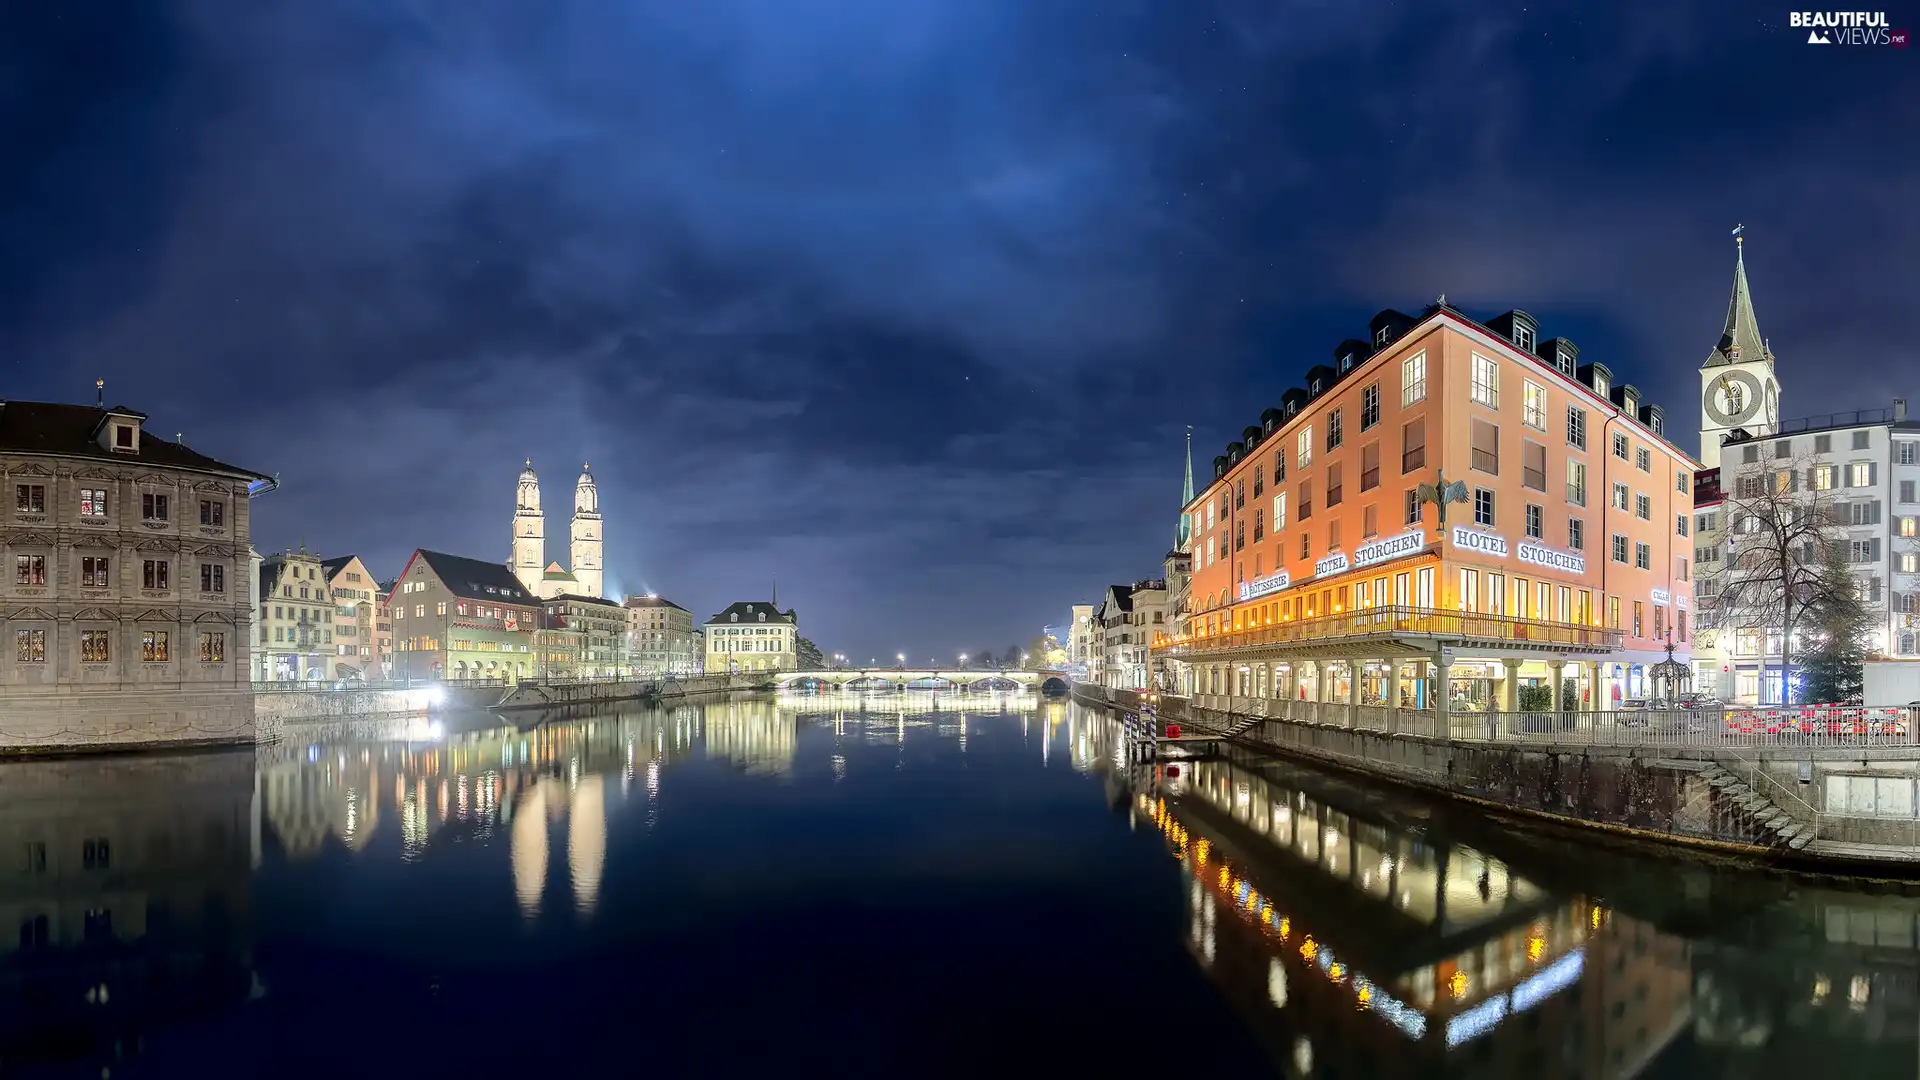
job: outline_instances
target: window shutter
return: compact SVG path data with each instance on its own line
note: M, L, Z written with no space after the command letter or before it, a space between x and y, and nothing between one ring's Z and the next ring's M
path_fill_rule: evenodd
M1868 484L1871 486L1877 485L1877 462L1869 462Z
M1869 524L1881 525L1881 503L1877 500L1870 501L1869 518Z
M1881 559L1881 538L1875 537L1870 540L1870 561L1877 562ZM1878 579L1876 579L1876 587L1877 589Z

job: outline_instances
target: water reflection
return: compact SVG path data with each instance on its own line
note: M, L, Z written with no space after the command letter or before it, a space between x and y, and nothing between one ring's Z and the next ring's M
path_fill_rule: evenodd
M5 1006L0 1012L0 1056L9 1063L54 1054L132 1054L149 1028L217 1010L246 996L253 984L250 878L254 862L255 771L252 751L0 763L0 846L12 863L0 865L0 928L0 977Z

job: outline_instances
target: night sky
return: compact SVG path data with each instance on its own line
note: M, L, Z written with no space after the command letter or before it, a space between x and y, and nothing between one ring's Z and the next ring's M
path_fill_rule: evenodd
M0 13L0 398L90 402L94 383L200 450L282 479L255 507L255 546L360 553L387 576L416 545L505 561L516 473L532 457L548 503L548 557L562 559L573 482L585 460L601 481L610 594L655 589L703 617L773 586L827 652L941 657L1022 643L1112 582L1157 575L1178 511L1183 430L1195 426L1197 469L1383 306L1416 312L1437 295L1483 319L1517 305L1668 407L1691 450L1700 363L1720 334L1741 222L1760 324L1779 359L1787 417L1920 398L1920 49L1810 45L1787 26L1789 5L1177 0L230 1L171 4L12 2Z

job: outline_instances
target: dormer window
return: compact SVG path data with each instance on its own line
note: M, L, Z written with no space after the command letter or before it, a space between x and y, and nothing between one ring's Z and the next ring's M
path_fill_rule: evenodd
M759 621L763 623L766 621L766 614L763 612L759 614Z
M1663 419L1660 413L1655 412L1650 415L1649 420L1651 430L1655 435L1663 434Z
M731 613L730 617L731 621L737 623L738 619L738 613Z
M1521 324L1516 320L1514 327L1514 344L1523 351L1532 352L1535 346L1535 332L1531 327Z
M114 445L115 449L132 451L135 447L135 430L131 425L117 424L114 427Z
M1310 384L1311 393L1318 395L1322 389L1322 380L1316 377Z
M1351 370L1353 363L1353 358L1350 356L1343 356L1340 361L1340 370L1343 374Z
M1557 353L1556 364L1561 373L1568 376L1575 375L1575 367L1572 355L1563 350Z
M1383 347L1388 344L1391 336L1391 328L1384 326L1375 331L1374 342L1376 347Z
M1610 395L1610 383L1606 376L1601 375L1596 372L1593 377L1594 379L1594 391L1603 398Z
M1624 411L1631 415L1637 415L1638 409L1637 399L1633 394L1629 393L1623 395L1623 403Z

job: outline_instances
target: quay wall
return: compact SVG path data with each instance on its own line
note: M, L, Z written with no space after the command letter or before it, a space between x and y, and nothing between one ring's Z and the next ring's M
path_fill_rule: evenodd
M644 699L676 699L705 694L757 689L767 683L767 677L742 674L717 674L683 677L587 680L547 683L525 682L492 706L504 710L576 706Z
M1776 855L1758 825L1717 794L1701 771L1712 763L1706 755L1690 759L1664 748L1473 744L1420 735L1365 730L1291 720L1262 719L1235 736L1235 741L1286 756L1444 794L1499 810L1516 811L1568 825L1639 838L1714 846L1756 855ZM1187 705L1183 721L1198 729L1226 730L1233 719L1223 712ZM1078 685L1073 696L1085 704L1124 709L1134 704L1126 695Z
M92 690L77 688L39 694L17 686L0 695L0 756L25 756L246 744L254 742L257 733L255 699L251 689L243 686L214 689L182 690L159 688Z

